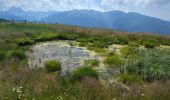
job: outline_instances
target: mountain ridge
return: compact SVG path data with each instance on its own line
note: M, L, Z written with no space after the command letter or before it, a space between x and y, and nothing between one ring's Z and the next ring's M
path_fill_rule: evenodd
M9 20L13 19L18 20L22 20L26 19L29 21L45 21L46 23L59 24L73 25L76 26L85 27L98 28L111 29L120 30L130 32L144 32L166 34L170 34L170 22L160 19L157 18L144 15L134 12L128 12L128 13L117 10L110 11L106 12L102 12L93 10L80 10L60 11L55 11L45 12L41 11L37 12L27 11L23 11L22 9L18 8L12 8L6 11L0 12L0 18Z

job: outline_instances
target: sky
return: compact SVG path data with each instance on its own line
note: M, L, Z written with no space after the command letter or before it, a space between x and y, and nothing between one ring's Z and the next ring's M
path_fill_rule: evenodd
M12 7L17 7L21 8L26 11L64 11L76 9L87 9L100 11L105 12L103 11L120 10L126 12L135 12L150 16L155 17L166 20L170 21L170 0L0 0L0 10L7 10L11 8Z

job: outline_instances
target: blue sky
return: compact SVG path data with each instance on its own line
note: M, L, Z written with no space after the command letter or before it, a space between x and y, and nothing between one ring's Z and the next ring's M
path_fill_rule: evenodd
M64 11L76 9L90 9L100 11L120 10L122 11L129 12L136 12L147 15L163 19L168 20L170 21L170 0L0 0L0 9L2 10L6 10L12 7L19 7L26 11L52 11L50 10L57 11Z

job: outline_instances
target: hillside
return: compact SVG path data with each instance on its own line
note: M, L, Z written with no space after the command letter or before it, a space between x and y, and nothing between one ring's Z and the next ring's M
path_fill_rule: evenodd
M170 90L170 49L170 36L166 35L157 35L146 33L129 33L120 31L91 28L83 28L74 26L70 26L50 24L13 23L0 23L0 96L0 100L113 100L111 99L120 100L169 100Z
M127 13L120 11L116 11L102 12L91 10L76 10L64 11L60 12L54 11L45 12L41 11L34 12L28 11L23 11L22 9L18 8L12 8L6 11L0 12L0 18L9 19L9 20L13 19L18 20L23 20L27 19L29 21L37 21L56 24L57 23L59 24L72 25L84 27L94 28L113 29L129 32L145 32L163 34L170 34L170 22L159 19L153 17L145 16L147 15L142 15L138 13L132 12Z
M44 20L47 22L52 23L58 23L63 24L80 26L85 27L91 27L102 28L106 28L120 30L130 32L145 32L156 33L160 33L169 34L170 28L170 22L161 20L156 18L150 17L136 13L131 13L133 12L127 13L126 13L119 11L102 12L83 10L74 10L72 11L62 12L55 14L49 16L43 19Z

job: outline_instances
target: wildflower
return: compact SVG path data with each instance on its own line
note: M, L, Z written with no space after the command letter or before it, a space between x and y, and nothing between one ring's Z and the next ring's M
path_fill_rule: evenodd
M14 88L12 89L13 93L16 89Z

